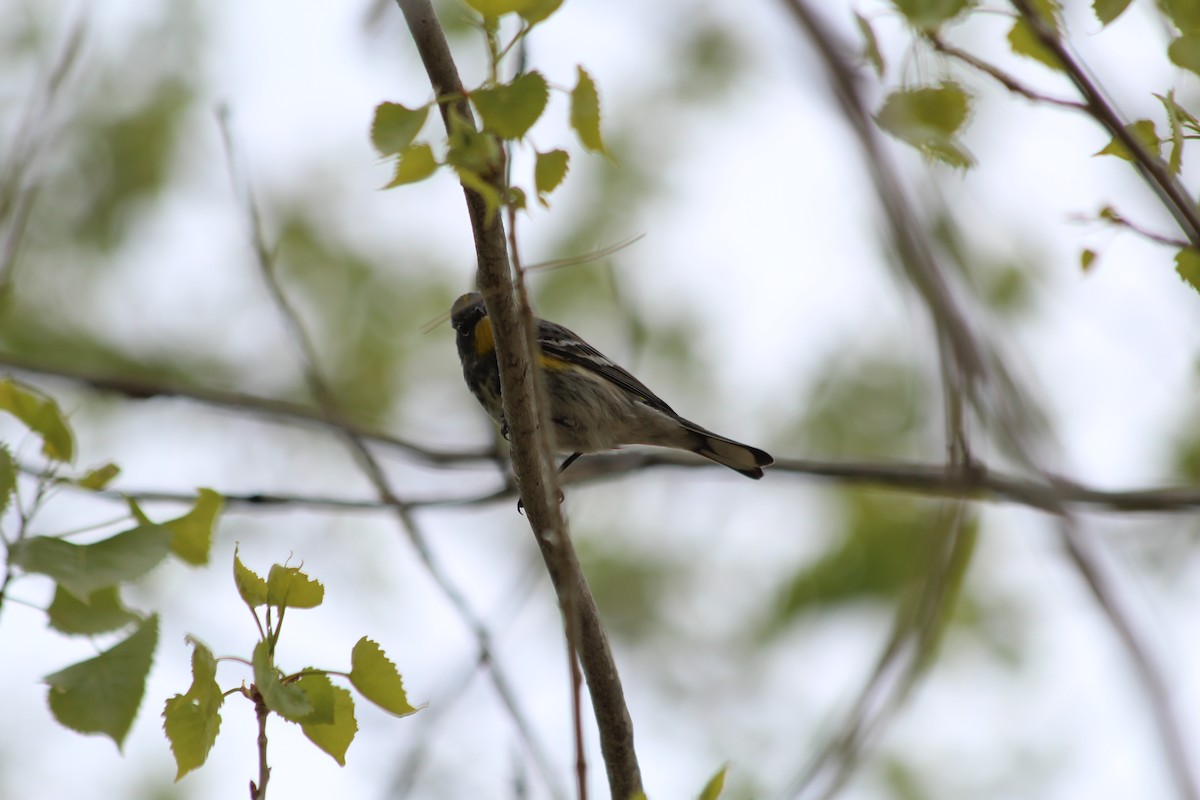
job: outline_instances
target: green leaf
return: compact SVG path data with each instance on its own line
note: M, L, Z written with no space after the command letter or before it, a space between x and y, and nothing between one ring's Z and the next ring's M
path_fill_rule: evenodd
M1044 46L1033 27L1025 17L1019 17L1007 36L1011 50L1016 54L1034 59L1055 70L1062 70L1063 66L1055 54ZM1032 5L1035 12L1057 35L1058 32L1058 16L1060 7L1057 0L1033 0Z
M428 115L429 105L412 110L398 103L383 102L377 106L371 128L371 141L381 156L388 156L399 153L409 147L423 126Z
M588 73L581 66L577 68L577 84L571 93L570 114L570 123L586 149L605 155L609 155L601 137L600 126L601 116L599 99L596 85Z
M527 207L527 198L524 190L519 187L511 186L508 189L505 200L505 205L516 210L525 210Z
M379 645L363 636L352 649L352 667L349 677L351 682L360 693L369 700L389 712L398 716L404 716L415 713L418 709L410 705L403 687L403 682L395 666L386 656Z
M1179 250L1175 258L1176 272L1182 279L1196 291L1200 293L1200 251L1190 248Z
M873 29L869 22L863 15L856 12L855 16L857 24L864 41L864 48L863 55L872 66L878 77L883 77L885 70L885 63Z
M332 701L332 720L328 723L302 722L301 726L304 733L314 744L327 753L341 766L345 766L345 755L358 730L354 710L354 702L348 689L334 686L325 678L328 685ZM305 676L301 681L307 681L311 678L324 676Z
M520 140L544 112L548 99L548 86L546 80L535 70L519 76L509 84L503 84L487 89L481 89L471 93L470 98L480 115L484 128L507 140Z
M527 0L518 12L524 21L530 26L539 23L555 13L562 4L564 0Z
M1126 130L1152 154L1156 155L1160 153L1161 140L1156 130L1154 121L1147 119L1141 119L1125 126ZM1114 137L1105 147L1093 154L1094 156L1109 155L1129 161L1134 161L1134 157L1122 142Z
M500 147L494 135L475 130L471 123L464 119L456 113L451 113L449 121L448 148L446 158L447 162L455 167L463 168L480 175L493 173L499 166L501 154Z
M728 769L727 765L721 768L708 782L700 794L698 800L718 800L724 788L725 779Z
M143 575L163 560L170 551L170 532L158 525L141 525L133 529L90 545L79 545L54 537L32 537L14 543L9 552L10 561L27 572L47 575L77 597L87 597L97 590L132 580Z
M1105 26L1116 20L1127 8L1132 0L1093 0L1093 9L1099 21Z
M395 169L392 180L382 188L387 189L424 180L433 174L437 170L438 164L429 143L421 142L404 149L397 159Z
M501 197L499 192L496 188L481 177L478 173L463 167L455 167L455 171L462 185L474 191L484 199L486 205L485 224L490 226L501 205Z
M466 0L467 4L484 17L492 19L511 13L520 13L529 6L534 5L530 0Z
M566 177L569 166L569 155L565 150L557 149L544 153L538 152L536 156L535 169L535 187L539 201L542 205L547 206L546 196L560 185Z
M192 666L193 681L187 693L174 696L166 701L162 715L164 719L164 729L177 764L176 782L190 771L204 764L219 732L221 721L219 711L223 703L223 695L215 679L216 663L210 650L198 641L189 637L189 641L193 645Z
M267 604L281 608L315 608L323 602L324 588L319 582L310 578L297 568L276 564L271 567L267 580Z
M47 611L49 624L54 629L67 635L93 635L116 630L140 618L137 614L125 607L120 600L118 589L115 585L100 589L81 599L58 585L53 600Z
M1194 34L1200 34L1200 4L1193 0L1162 0L1162 8L1181 33L1185 35Z
M195 565L207 564L209 559L215 523L217 518L223 507L223 497L212 489L200 488L193 508L182 516L162 523L162 526L172 533L171 549L174 554L187 563Z
M1173 40L1169 45L1167 51L1170 60L1175 64L1196 74L1200 74L1200 35L1190 34Z
M301 671L301 676L290 683L301 689L313 707L313 712L297 722L304 724L326 725L334 721L334 687L328 676L311 668L307 668Z
M142 525L150 525L155 524L143 511L135 499L126 496L125 500L135 521Z
M143 622L128 638L93 658L73 665L46 677L49 704L54 717L65 726L80 733L98 733L108 736L121 748L138 710L152 662L158 634L158 619L156 615Z
M120 472L120 467L110 462L88 471L84 476L75 482L79 487L94 491L103 490Z
M1089 272L1093 266L1096 258L1097 258L1097 253L1091 249L1085 249L1081 251L1080 258L1081 269L1085 273Z
M974 164L974 159L955 137L969 115L971 97L955 82L945 82L937 86L897 91L888 96L876 119L881 128L918 149L926 155L958 168L968 168Z
M975 4L975 0L893 0L893 3L911 26L923 30L931 30L935 29Z
M0 442L0 516L6 511L15 495L17 484L18 470L10 450L6 444Z
M61 462L70 462L74 455L73 436L68 426L66 419L53 399L33 389L10 379L2 379L0 383L0 411L6 411L16 417L28 428L42 437L43 441L42 453L49 459Z
M254 648L252 659L255 685L262 696L267 707L289 721L299 722L314 713L314 707L303 690L294 683L284 684L273 662L271 647L268 641L262 640Z
M235 584L242 599L252 609L266 604L268 595L267 585L265 580L249 569L241 562L238 553L238 549L235 545L234 572Z

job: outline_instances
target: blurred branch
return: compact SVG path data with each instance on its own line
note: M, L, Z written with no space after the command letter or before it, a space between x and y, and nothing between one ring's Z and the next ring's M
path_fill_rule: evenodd
M1033 7L1030 0L1011 0L1013 6L1030 27L1041 44L1054 55L1085 101L1087 113L1125 147L1139 173L1178 223L1182 231L1193 247L1200 247L1200 214L1188 191L1171 172L1167 164L1156 155L1150 152L1126 126L1118 112L1092 80L1083 66L1071 55L1059 34Z
M953 299L922 222L907 199L897 172L884 156L854 71L840 42L803 0L784 0L824 63L836 96L862 150L898 254L908 277L924 302L936 326L939 348L950 348L976 414L1009 444L1019 461L1051 484L1055 479L1039 465L1035 453L1043 444L1031 436L1031 411L1026 404L1028 393L1011 377L998 353L971 327ZM1099 573L1066 506L1051 492L1043 509L1062 517L1061 534L1073 563L1083 576L1127 651L1149 694L1159 735L1165 745L1168 765L1180 796L1194 800L1200 795L1188 758L1184 734L1174 715L1164 668L1141 639L1121 596L1121 588L1111 575ZM1033 11L1028 0L1011 0L1042 42L1060 61L1086 101L1090 113L1133 153L1140 172L1155 190L1193 243L1200 243L1200 219L1181 185L1170 175L1164 162L1147 152L1135 139L1046 22ZM957 474L971 474L970 464L955 465L952 452L951 467L958 466ZM849 730L863 723L863 718L852 716L847 724ZM943 380L953 377L943 364ZM947 392L959 390L947 382Z
M478 258L476 280L485 302L494 335L504 412L511 443L511 455L517 486L559 601L569 646L576 646L589 687L612 798L626 800L641 791L641 775L633 743L633 728L620 679L595 603L574 551L561 510L553 457L545 415L544 390L535 376L532 314L525 299L516 296L502 220L498 213L490 213L480 194L463 186ZM458 98L438 105L449 132L452 113L459 125L474 126L473 117L442 27L429 0L397 0L437 96ZM503 168L490 179L502 183Z
M941 38L936 30L927 30L922 32L935 50L960 61L988 75L1010 91L1037 103L1051 105L1087 113L1088 106L1080 102L1058 98L1042 94L1026 86L1016 79L999 68L965 51L948 44Z
M787 473L828 480L844 487L857 486L904 492L938 498L1015 504L1057 515L1064 506L1119 513L1183 514L1200 510L1200 487L1174 486L1124 490L1100 490L1063 478L1041 481L990 470L976 462L969 471L949 470L943 465L908 462L853 462L781 459L769 470L773 474ZM643 469L665 468L709 470L723 475L722 469L708 461L670 453L631 451L585 458L574 464L564 485L581 486L605 480L624 478ZM227 506L245 512L299 509L372 512L391 509L391 504L377 499L344 498L296 493L265 493L222 494ZM483 505L517 499L515 487L509 484L485 494L405 499L404 506L410 510ZM195 493L135 489L94 491L78 489L119 501L129 498L142 502L195 503ZM21 467L30 475L40 474L36 469Z
M26 180L26 176L36 163L41 150L52 144L54 138L48 124L55 99L79 57L86 28L86 13L81 13L76 19L59 54L41 86L34 93L25 114L13 136L11 150L5 154L5 170L0 179L0 228L3 232L3 241L0 245L0 300L5 300L12 283L16 262L29 218L38 193L37 183Z
M139 400L161 397L174 397L210 406L248 414L282 419L318 426L339 434L349 434L370 442L399 449L429 464L439 466L466 462L495 461L495 449L453 451L432 449L400 438L366 428L344 418L333 419L325 411L300 403L156 379L152 380L117 376L65 366L43 364L16 354L0 352L0 366L26 373L67 380L100 391L108 392Z

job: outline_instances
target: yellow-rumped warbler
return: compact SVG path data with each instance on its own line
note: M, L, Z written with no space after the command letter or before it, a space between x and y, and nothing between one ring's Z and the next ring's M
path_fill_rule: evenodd
M540 347L539 364L543 371L556 442L561 451L571 453L559 472L581 455L634 444L659 446L690 451L756 480L763 475L762 467L772 465L773 457L761 450L718 435L679 416L635 377L562 325L538 319L536 336ZM456 332L457 347L467 385L491 417L506 433L498 368L491 325L481 294L474 292L459 297L452 306L451 323Z

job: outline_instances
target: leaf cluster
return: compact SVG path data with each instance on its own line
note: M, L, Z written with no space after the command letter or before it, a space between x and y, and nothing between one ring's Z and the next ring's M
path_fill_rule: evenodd
M324 587L295 566L273 564L265 579L244 565L235 549L233 575L237 591L254 616L260 634L249 658L215 658L211 650L197 639L188 637L193 648L192 665L193 682L186 692L168 698L163 709L164 729L177 763L177 780L205 763L220 730L222 702L229 693L238 692L284 720L299 725L307 738L341 765L358 730L353 697L347 689L334 685L329 676L344 676L362 696L395 716L406 716L419 710L409 704L400 674L378 644L364 636L352 647L349 672L308 667L289 673L279 668L275 655L287 609L313 609L324 601ZM216 680L217 663L223 660L241 662L252 667L252 683L223 692Z
M1200 124L1195 113L1179 102L1173 88L1153 95L1163 107L1163 120L1144 118L1122 125L1110 122L1114 117L1083 90L1083 102L1061 101L1026 86L1001 68L943 43L943 30L983 12L973 0L892 0L892 5L914 33L913 48L929 45L948 58L955 58L990 75L1012 91L1036 102L1071 108L1093 116L1111 132L1111 141L1093 155L1121 158L1144 172L1161 171L1161 177L1151 176L1169 196L1174 192L1182 167L1186 143L1200 136ZM936 83L903 87L889 92L875 118L880 128L933 160L965 171L975 165L975 158L962 142L975 96L960 82L944 78ZM1030 0L1018 4L1005 38L1012 54L1037 61L1053 71L1069 74L1076 85L1089 79L1084 68L1070 62L1069 48L1050 46L1067 38L1060 0ZM1164 0L1155 7L1173 33L1164 55L1181 69L1200 74L1200 6L1189 0ZM1107 205L1095 218L1101 223L1122 226L1158 242L1175 246L1177 274L1199 292L1200 278L1194 265L1198 259L1194 235L1185 241L1141 231ZM863 57L882 78L888 69L871 21L859 14L856 20L863 39ZM1102 27L1116 22L1130 6L1130 0L1093 0L1092 10ZM1093 269L1098 254L1092 249L1082 250L1079 261L1084 270ZM1190 192L1192 206L1197 202Z
M518 186L510 186L504 176L504 145L528 141L531 129L544 115L552 86L545 76L536 70L522 71L506 82L498 77L502 64L534 27L548 18L563 0L469 0L468 5L481 16L480 24L488 35L491 78L464 93L479 122L464 118L455 105L460 97L444 97L415 108L386 101L377 105L371 129L371 141L381 156L396 159L392 179L384 189L422 181L443 167L452 170L462 184L483 196L491 215L502 206L525 210L527 192ZM570 102L569 123L586 150L609 156L600 131L601 116L599 94L594 80L582 66L577 67L574 86L568 91ZM533 146L534 164L532 179L533 194L541 205L548 207L548 196L562 184L569 170L570 154L562 148L542 149ZM426 124L431 107L441 104L449 107L446 138L437 145L417 138ZM514 16L519 20L517 32L503 45L498 41L502 18Z
M224 501L215 491L200 488L193 508L178 518L157 522L149 518L135 501L127 498L129 528L82 544L69 540L70 533L32 536L28 532L30 523L54 488L67 484L91 492L103 491L121 470L112 462L74 475L68 470L75 451L74 434L55 400L13 379L0 379L0 408L14 417L41 440L45 466L33 475L32 497L24 503L18 491L18 467L8 447L0 445L0 509L16 505L15 528L1 531L8 562L1 600L18 580L34 575L49 577L55 584L54 596L46 611L49 627L63 635L92 637L132 629L124 638L96 655L47 676L49 706L56 720L73 731L106 735L120 747L130 729L141 701L157 641L158 615L145 614L125 606L120 591L171 556L193 566L208 563L214 527Z

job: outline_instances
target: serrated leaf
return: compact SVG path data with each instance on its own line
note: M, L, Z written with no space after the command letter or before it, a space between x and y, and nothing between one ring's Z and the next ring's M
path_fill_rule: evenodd
M1114 21L1128 8L1131 0L1093 0L1093 9L1099 21L1105 26Z
M885 71L885 65L882 53L879 47L877 38L869 21L861 14L856 12L855 16L857 24L864 41L863 56L872 66L878 76L882 78Z
M966 169L974 164L974 159L957 139L956 135L969 116L971 98L956 82L945 82L937 86L897 91L888 96L876 119L881 128L918 149L926 155L956 167Z
M1200 74L1200 35L1193 34L1177 38L1170 43L1167 50L1168 57L1175 64L1196 74Z
M65 417L53 399L33 389L10 379L2 379L0 383L0 411L6 411L16 417L28 428L42 437L43 443L42 452L49 459L62 462L70 462L74 456L74 443L72 434Z
M384 102L377 105L371 128L371 140L377 151L383 156L388 156L402 152L411 145L423 126L428 116L429 105L411 109L396 103Z
M893 3L910 25L921 30L934 30L975 4L975 0L893 0Z
M1062 71L1063 66L1056 55L1043 44L1037 35L1034 28L1026 18L1021 17L1016 20L1007 37L1011 50L1015 53L1038 61L1054 70ZM1060 7L1057 0L1031 0L1034 11L1057 35L1058 29L1058 16Z
M94 635L116 630L140 618L137 614L125 607L120 599L118 588L113 586L100 589L83 598L77 597L59 585L47 613L50 627L66 635Z
M724 766L709 780L700 794L698 800L718 800L724 788L725 779L728 771L728 765Z
M194 506L183 516L161 523L172 534L171 549L174 554L187 563L195 565L208 564L216 520L222 509L224 501L221 495L212 489L199 488Z
M1161 141L1153 121L1148 119L1141 119L1125 126L1126 130L1152 154L1156 155L1160 153ZM1117 157L1127 161L1134 161L1133 155L1120 140L1114 137L1105 147L1093 154L1094 156L1109 155Z
M6 511L15 495L17 484L18 469L10 450L6 444L0 442L0 516Z
M379 645L363 636L352 649L352 667L349 677L351 682L360 693L369 700L389 712L398 716L404 716L414 713L419 710L409 704L403 685L402 679L395 666L386 656Z
M565 150L558 149L543 153L536 153L535 172L535 187L539 202L548 206L545 197L562 183L567 174L569 166L569 155Z
M93 658L73 665L46 677L49 704L54 717L65 726L80 733L98 733L108 736L121 748L135 717L143 695L147 676L151 667L158 634L158 619L156 615L143 622L128 638Z
M1161 6L1173 23L1183 35L1200 34L1200 4L1193 0L1162 0Z
M531 26L545 20L555 12L562 4L564 0L527 0L522 8L517 11L526 23Z
M314 707L303 690L294 683L284 684L273 662L269 641L262 640L254 648L252 659L255 686L262 696L267 707L289 721L298 722L314 713Z
M266 583L267 589L267 604L282 608L315 608L323 602L324 592L323 585L309 577L298 568L276 564L271 567Z
M1093 265L1098 254L1092 249L1085 249L1081 251L1080 258L1081 269L1085 273L1089 272Z
M266 604L268 595L266 581L248 568L241 562L238 553L238 549L235 545L234 570L235 585L244 602L253 609Z
M345 766L345 755L358 730L355 715L353 698L347 689L330 685L332 700L332 721L326 724L302 723L302 729L306 737L322 750L330 755L341 766Z
M548 86L546 80L535 70L519 76L510 83L471 92L470 98L481 118L484 128L507 140L518 140L524 137L543 112L548 101Z
M192 770L204 764L219 732L221 721L219 711L223 703L223 695L215 679L216 663L210 650L192 638L193 647L192 662L193 683L186 694L174 696L166 701L162 715L164 719L164 729L177 765L176 782Z
M142 525L93 544L79 545L54 537L32 537L14 543L9 550L10 562L27 572L47 575L77 597L87 597L97 590L129 581L143 575L163 560L170 551L170 533L164 527L152 525Z
M577 83L571 93L570 112L570 123L586 149L602 154L609 155L603 142L600 130L601 114L598 92L594 81L580 65L577 69Z
M96 491L104 489L120 472L120 467L110 462L88 471L85 475L75 482L80 488Z
M301 689L313 707L313 712L298 722L302 724L326 725L334 722L334 686L327 675L308 668L300 672L304 673L292 683Z
M435 172L438 165L431 146L424 142L419 142L403 150L397 158L392 180L382 188L388 189L407 184L418 182L427 178Z
M1196 291L1200 293L1200 251L1190 248L1179 250L1175 258L1176 272L1182 279Z

